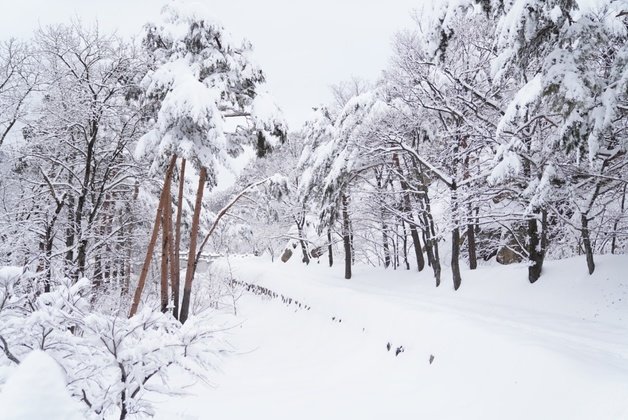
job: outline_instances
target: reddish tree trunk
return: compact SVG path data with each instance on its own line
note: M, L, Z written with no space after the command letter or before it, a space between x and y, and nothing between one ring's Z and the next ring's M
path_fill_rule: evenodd
M161 217L164 205L168 198L165 193L164 189L162 189L151 236L148 246L147 251L136 289L134 295L129 315L131 317L136 314L142 295L155 246L156 245L160 228ZM176 156L173 154L166 172L164 184L167 184L171 178L176 161Z
M171 182L166 182L164 186L164 193L167 198L163 203L162 220L162 241L160 289L160 294L161 310L164 314L168 310L169 296L168 280L169 272L169 268L172 264L170 257L170 225L169 220L171 216L171 205L170 201L171 193Z
M189 311L191 296L191 291L196 263L196 250L198 233L199 229L200 215L202 204L203 193L207 177L207 170L203 167L200 171L193 218L188 256L185 282L182 302L181 306L180 319L181 323L185 323L189 315Z
M180 291L180 254L181 232L182 208L184 189L185 170L186 164L186 159L182 158L181 167L179 178L179 185L177 203L177 212L175 230L174 248L173 269L174 273L172 280L172 287L174 304L173 315L177 320L179 317Z

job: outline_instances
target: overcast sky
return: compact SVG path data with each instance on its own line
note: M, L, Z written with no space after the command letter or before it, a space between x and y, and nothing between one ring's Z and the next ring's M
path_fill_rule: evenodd
M254 44L256 58L266 73L269 89L283 110L292 128L297 128L309 114L311 107L329 99L329 85L356 76L373 80L385 66L390 56L390 44L395 31L412 25L411 12L431 0L323 0L309 1L267 0L200 0L233 35L239 38L246 37ZM108 30L116 30L123 35L140 35L142 24L155 19L165 1L156 0L12 0L8 0L0 17L0 37L5 39L11 36L26 37L39 25L68 21L76 15L88 24L97 18L101 27Z

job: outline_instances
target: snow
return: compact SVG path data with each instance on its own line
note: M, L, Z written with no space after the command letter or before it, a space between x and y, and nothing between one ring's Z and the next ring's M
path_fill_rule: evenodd
M220 192L227 191L235 185L238 177L243 171L256 157L256 151L251 145L243 145L241 153L235 157L228 156L225 161L216 166L216 186L213 190L213 192Z
M498 124L497 129L497 135L501 134L505 129L507 125L517 117L525 114L528 105L534 102L542 92L542 77L538 74L528 82L516 93L513 99L509 104L504 116L502 118Z
M555 23L558 23L560 18L562 17L562 12L559 6L557 4L550 12L550 16L551 20Z
M78 420L83 419L78 402L72 399L66 388L66 382L63 372L55 360L44 352L38 349L29 353L10 377L0 393L1 416L3 420L35 420L39 419L54 420Z
M543 278L533 285L528 283L526 265L483 267L474 271L463 271L463 285L456 293L449 282L436 289L429 271L394 271L362 266L355 267L353 280L342 279L342 264L328 269L325 257L307 267L294 258L286 264L253 257L230 258L230 264L236 278L269 288L301 302L300 306L245 293L238 301L238 313L242 321L229 331L231 343L239 354L225 360L221 375L213 376L212 386L198 384L190 390L191 396L160 401L156 419L322 419L371 419L394 418L464 419L616 419L628 417L628 323L628 282L625 278L628 256L599 256L595 275L587 275L584 257L545 263ZM404 351L394 355L400 346Z
M253 100L251 107L251 113L256 117L256 128L262 130L273 132L277 128L281 128L285 130L287 126L283 113L276 103L274 98L266 91L259 91Z
M0 269L0 287L4 290L11 290L23 274L24 272L24 268L15 266L2 266Z

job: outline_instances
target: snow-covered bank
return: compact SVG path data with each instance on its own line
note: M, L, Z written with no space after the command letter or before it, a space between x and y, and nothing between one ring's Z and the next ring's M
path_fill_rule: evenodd
M259 258L231 258L231 263L237 279L262 285L311 306L311 310L245 293L237 307L244 324L231 332L231 341L240 354L226 360L212 387L197 385L189 397L164 401L157 410L159 419L183 418L192 419L349 419L413 418L444 419L615 419L628 417L628 283L625 273L628 266L627 256L598 257L598 268L594 276L587 276L581 257L547 264L542 280L530 286L523 266L493 267L463 272L463 287L455 293L448 282L436 290L429 272L420 273L357 267L353 280L343 280L341 267L272 263Z

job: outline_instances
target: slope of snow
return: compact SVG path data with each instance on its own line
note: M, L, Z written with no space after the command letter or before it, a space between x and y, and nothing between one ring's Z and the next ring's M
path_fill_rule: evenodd
M457 419L628 419L628 295L628 256L598 256L596 274L588 277L583 257L547 263L542 279L534 285L528 284L526 266L490 267L464 272L462 288L455 293L447 280L439 289L434 288L430 272L395 271L356 266L353 280L343 280L341 264L328 269L323 262L306 267L296 261L271 263L259 258L248 257L230 260L237 279L259 284L300 302L301 306L246 293L239 301L238 311L243 323L231 330L231 342L240 354L227 359L222 371L210 386L199 384L192 388L190 396L160 402L157 419L371 419L396 418Z
M57 363L43 351L35 350L28 354L9 378L0 393L0 417L4 420L79 420L84 418L80 413L79 404L72 399L66 388L66 383L63 372Z

